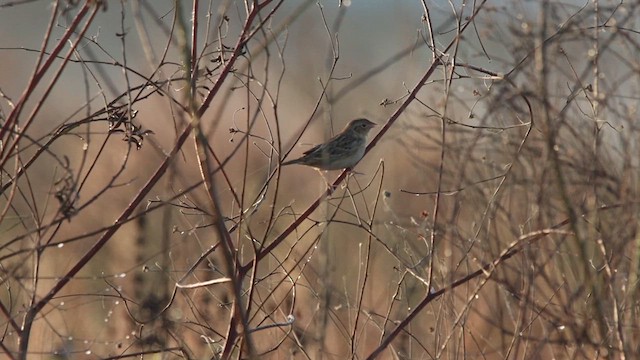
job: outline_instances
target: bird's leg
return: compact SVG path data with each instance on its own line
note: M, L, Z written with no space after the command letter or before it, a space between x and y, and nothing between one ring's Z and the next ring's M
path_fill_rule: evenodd
M325 175L324 171L320 170L321 169L316 169L320 174L322 178L325 183L327 189L333 191L335 191L337 187L332 185L329 181Z
M346 170L348 173L348 175L364 175L364 173L361 173L356 171L351 168L346 168Z
M347 172L347 176L346 180L341 186L342 189L346 188L348 184L349 177L351 176L360 175L364 175L364 173L357 172L355 171L351 168L347 168L345 169Z

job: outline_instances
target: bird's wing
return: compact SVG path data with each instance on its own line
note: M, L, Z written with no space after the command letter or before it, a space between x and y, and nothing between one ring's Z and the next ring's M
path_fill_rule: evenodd
M346 152L346 153L350 152L353 146L358 143L360 139L350 134L339 134L329 140L325 143L317 145L307 150L303 154L306 156L312 155L312 154L320 156L325 157L329 155L341 155Z
M324 145L325 144L319 144L303 152L304 155L308 155L319 149L320 147Z

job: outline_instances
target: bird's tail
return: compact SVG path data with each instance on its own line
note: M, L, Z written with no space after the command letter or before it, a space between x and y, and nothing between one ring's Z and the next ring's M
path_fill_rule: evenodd
M301 162L301 159L295 159L293 160L287 161L282 163L281 166L284 166L293 164L297 164Z

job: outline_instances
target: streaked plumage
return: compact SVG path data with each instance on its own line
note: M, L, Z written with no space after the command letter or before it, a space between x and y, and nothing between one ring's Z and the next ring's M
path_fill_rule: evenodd
M293 164L301 164L317 168L323 170L335 170L347 168L351 168L357 164L363 156L366 148L367 136L369 132L376 124L366 119L357 119L352 121L338 134L325 143L317 145L305 152L303 157L282 163L282 166Z

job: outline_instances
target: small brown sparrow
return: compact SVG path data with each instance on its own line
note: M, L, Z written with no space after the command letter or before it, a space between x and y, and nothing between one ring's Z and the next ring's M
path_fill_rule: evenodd
M322 170L335 170L354 167L360 161L364 155L366 147L368 133L376 124L366 119L357 119L352 121L338 134L325 143L317 145L306 151L302 157L281 163L281 166L293 164L300 164L310 166Z

